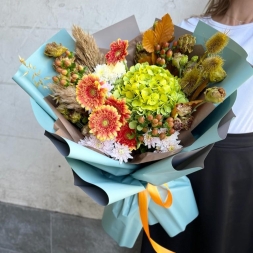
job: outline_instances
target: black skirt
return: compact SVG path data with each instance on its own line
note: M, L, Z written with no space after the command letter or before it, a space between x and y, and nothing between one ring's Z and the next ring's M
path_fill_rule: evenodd
M154 225L150 227L151 238L161 245L177 253L253 253L253 132L246 134L228 134L226 139L216 143L206 158L204 169L188 176L191 181L199 211L199 216L191 223L187 225L186 230L174 237L170 238L159 224ZM144 232L141 253L155 253Z

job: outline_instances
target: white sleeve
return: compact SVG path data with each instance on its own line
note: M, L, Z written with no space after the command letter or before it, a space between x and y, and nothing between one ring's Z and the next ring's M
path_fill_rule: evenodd
M177 24L177 26L181 27L187 30L192 32L194 31L197 24L199 20L199 18L195 17L187 19L186 19L181 22L182 23Z

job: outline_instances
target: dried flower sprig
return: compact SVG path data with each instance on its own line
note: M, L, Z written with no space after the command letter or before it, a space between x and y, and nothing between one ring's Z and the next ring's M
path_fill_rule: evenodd
M49 77L39 78L41 74L41 71L36 71L36 67L31 64L26 62L25 59L20 56L19 55L19 60L22 65L24 65L28 70L22 75L24 76L28 75L31 70L32 72L32 80L35 86L38 87L40 86L44 88L44 89L48 89L48 86L44 84L44 81L51 79L51 77Z
M47 43L44 53L44 54L50 57L54 57L55 58L60 56L67 51L67 50L68 49L60 44L55 43L57 42Z
M205 53L191 71L194 72L198 72L199 78L195 78L196 82L193 86L192 84L194 80L189 80L189 77L197 77L194 75L188 75L188 72L183 76L181 81L182 89L188 96L191 100L195 100L202 91L207 87L209 83L216 83L222 81L227 75L224 69L223 70L224 61L222 57L218 55L227 45L229 41L229 36L225 33L217 32L210 38L205 42L206 49Z

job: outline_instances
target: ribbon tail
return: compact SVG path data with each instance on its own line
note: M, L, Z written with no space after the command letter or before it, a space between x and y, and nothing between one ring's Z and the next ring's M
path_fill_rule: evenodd
M157 253L176 253L163 247L157 243L151 238L149 230L148 219L148 192L149 191L145 190L139 193L138 194L139 207L141 220L142 222L143 228L152 246Z

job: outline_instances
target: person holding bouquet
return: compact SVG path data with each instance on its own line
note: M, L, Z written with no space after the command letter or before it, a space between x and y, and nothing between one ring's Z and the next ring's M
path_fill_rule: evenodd
M203 170L189 175L196 199L199 211L199 216L191 223L186 227L185 231L170 239L159 223L150 227L151 238L166 248L177 253L233 253L238 252L245 253L249 253L253 252L253 161L252 153L253 149L253 102L252 98L253 90L253 78L249 78L237 91L237 98L232 110L236 116L230 125L229 131L226 139L216 143L205 160L205 165ZM185 20L179 25L183 28L193 32L199 20L200 20L220 31L227 33L229 37L242 46L248 55L247 60L253 66L253 0L209 0L206 7L204 14L200 16L195 16ZM141 253L151 253L155 252L144 233L143 237Z

